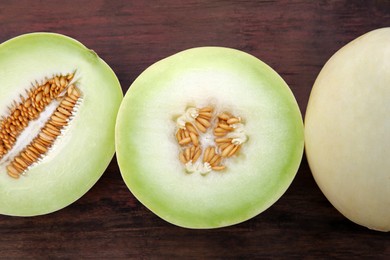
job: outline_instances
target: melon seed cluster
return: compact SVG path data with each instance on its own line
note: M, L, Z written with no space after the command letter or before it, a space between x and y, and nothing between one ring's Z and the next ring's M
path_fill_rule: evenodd
M179 128L176 133L176 138L180 148L179 159L186 167L187 171L191 172L198 171L204 175L212 170L217 171L225 170L226 166L222 164L226 159L236 154L241 149L241 144L247 140L245 135L242 130L241 118L234 116L227 112L220 113L214 118L212 106L202 108L189 108L177 121ZM203 149L199 139L201 135L206 133L210 127L213 127L212 132L215 144L207 147ZM196 162L202 156L202 164Z
M27 98L21 97L21 102L17 103L10 109L10 113L8 117L2 119L0 126L0 159L12 148L21 132L25 129L30 121L37 119L46 106L51 103L54 99L61 100L56 110L51 116L46 123L39 134L16 156L12 160L6 167L8 175L16 179L32 164L44 155L52 145L61 132L62 128L67 125L70 117L76 104L80 97L80 92L74 84L70 84L75 74L59 75L48 79L42 84L37 84L27 92Z

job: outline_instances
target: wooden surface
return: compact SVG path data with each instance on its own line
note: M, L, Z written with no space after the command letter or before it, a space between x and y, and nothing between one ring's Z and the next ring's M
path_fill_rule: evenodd
M390 26L390 1L219 1L215 0L163 1L22 1L0 1L0 42L27 32L42 31L58 32L74 37L99 54L115 70L125 92L138 75L151 64L162 58L184 49L197 46L216 45L236 48L251 53L267 63L282 75L293 91L304 114L312 85L322 66L333 53L345 44L362 34L376 28ZM325 258L329 257L390 259L390 234L371 231L352 223L339 214L324 197L315 183L305 158L292 185L281 199L264 213L244 223L229 227L213 230L190 230L177 227L163 221L153 214L137 201L125 186L114 158L101 179L85 196L65 209L48 215L29 218L0 216L0 258L130 258L141 259L182 257L196 259L213 258Z

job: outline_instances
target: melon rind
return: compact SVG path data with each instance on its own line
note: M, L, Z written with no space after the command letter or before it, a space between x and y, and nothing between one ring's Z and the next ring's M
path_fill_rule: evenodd
M253 56L237 50L220 47L202 47L186 50L164 59L147 68L132 84L125 97L119 110L116 128L116 144L117 158L124 181L134 195L149 209L163 219L176 225L189 228L216 228L235 224L246 220L260 213L276 202L286 190L294 178L300 163L303 151L303 126L301 114L293 94L280 76L268 66ZM225 172L212 172L205 176L198 173L187 174L178 158L179 150L175 137L175 118L184 112L188 106L202 107L210 104L220 111L228 111L235 115L243 117L249 141L243 145L240 155L230 159Z
M108 65L93 51L88 49L78 41L63 35L52 33L32 33L16 37L0 45L0 108L1 115L5 115L9 111L7 107L30 87L35 80L40 82L59 73L71 73L77 70L78 86L83 96L83 100L75 116L65 131L63 136L57 140L50 153L38 164L30 169L27 174L16 180L7 175L4 165L0 166L0 214L19 216L32 216L46 214L63 208L80 198L93 186L103 173L114 155L114 130L117 111L123 96L118 79Z
M315 82L310 97L305 118L305 133L306 153L311 170L318 185L324 194L337 210L350 220L356 223L374 230L390 231L390 83L390 28L382 28L370 32L352 41L335 53L323 67Z

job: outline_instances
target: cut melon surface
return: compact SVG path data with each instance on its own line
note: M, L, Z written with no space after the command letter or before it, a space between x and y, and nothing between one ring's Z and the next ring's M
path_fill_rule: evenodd
M0 112L3 121L17 104L28 97L27 92L36 86L44 83L49 79L59 75L73 75L72 84L76 86L81 96L61 132L48 151L32 164L17 178L11 178L7 173L7 166L12 158L3 156L0 162L0 214L19 216L32 216L46 214L60 209L74 202L87 192L96 182L103 173L114 155L114 131L116 116L123 95L118 81L115 75L108 65L93 52L74 39L62 35L51 33L31 33L14 38L0 45ZM64 97L59 97L44 109L37 120L30 122L27 130L18 137L21 147L27 145L37 134Z
M353 222L375 230L390 231L390 107L390 27L372 31L352 41L335 53L324 66L316 80L311 93L305 117L305 142L307 158L314 177L321 190L336 209Z
M184 51L159 61L148 68L137 78L128 91L120 107L116 127L116 144L117 158L124 181L134 195L149 209L163 219L176 225L189 228L213 228L227 226L242 222L255 216L269 207L279 199L293 180L301 160L303 149L303 123L297 103L291 91L279 75L268 66L253 56L237 50L219 47L201 47ZM213 107L213 115L228 112L241 117L247 139L238 153L225 161L226 170L214 171L203 174L196 172L189 173L184 165L179 159L180 147L175 137L177 129L177 119L189 108ZM204 152L205 146L214 142L214 136L208 132L200 137L200 146Z

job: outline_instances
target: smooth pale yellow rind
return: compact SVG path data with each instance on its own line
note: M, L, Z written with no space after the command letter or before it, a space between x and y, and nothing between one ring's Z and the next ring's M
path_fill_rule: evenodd
M354 222L372 229L384 231L390 231L390 58L390 28L383 28L368 33L353 41L341 49L325 64L314 85L310 98L305 119L305 137L306 153L312 172L317 183L327 198L341 213Z

